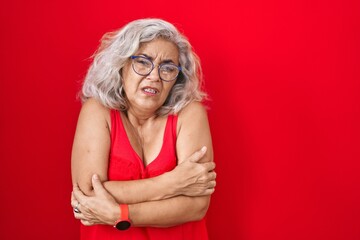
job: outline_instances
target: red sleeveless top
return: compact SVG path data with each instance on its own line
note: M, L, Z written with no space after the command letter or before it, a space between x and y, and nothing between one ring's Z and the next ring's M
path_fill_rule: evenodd
M176 152L176 137L177 115L171 115L168 116L165 128L162 147L157 157L149 164L145 167L141 159L132 147L126 133L120 114L117 110L111 110L111 145L108 174L109 180L117 181L126 180L134 180L154 177L171 170L177 165ZM81 225L81 239L84 240L207 240L208 236L204 219L200 221L190 222L176 226L167 228L141 227L132 227L125 231L120 231L111 226L105 225L97 225L89 227Z

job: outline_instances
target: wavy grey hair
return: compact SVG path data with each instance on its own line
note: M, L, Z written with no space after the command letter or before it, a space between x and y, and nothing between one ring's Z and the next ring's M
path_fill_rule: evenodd
M156 115L161 116L171 113L177 113L192 101L201 101L207 95L201 89L202 73L199 59L193 51L189 41L170 23L160 19L139 19L131 22L119 30L105 34L102 39L99 49L95 52L93 61L88 71L84 81L81 93L81 99L84 101L89 98L95 98L108 108L117 109L125 112L128 108L127 100L123 88L122 78L120 72L130 58L139 48L142 43L148 42L158 38L162 38L171 41L177 45L179 52L179 62L182 69L164 104L157 110Z

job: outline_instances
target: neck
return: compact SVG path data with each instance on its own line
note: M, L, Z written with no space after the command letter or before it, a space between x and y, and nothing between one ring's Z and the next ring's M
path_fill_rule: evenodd
M145 111L140 112L130 108L129 110L125 112L126 115L131 124L135 127L139 127L143 126L147 122L155 120L157 116L156 115L154 112L143 112Z

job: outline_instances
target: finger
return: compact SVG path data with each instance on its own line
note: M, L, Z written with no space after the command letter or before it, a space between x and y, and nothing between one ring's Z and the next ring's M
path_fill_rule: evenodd
M71 206L74 208L77 206L78 202L73 193L72 191L71 198Z
M97 219L80 219L83 224L87 226L92 226L98 224L103 224L102 222Z
M204 190L198 195L194 195L197 196L207 196L213 194L215 190L215 188L208 188Z
M216 185L216 181L210 181L208 184L208 188L210 188L210 189L215 187Z
M92 177L92 184L95 192L101 192L106 191L101 182L97 174L94 174Z
M76 200L74 196L72 191L71 194L71 205L74 209L76 202L75 203Z
M189 160L192 162L198 162L205 154L207 150L207 148L208 147L204 146L198 151L197 151L189 157Z
M203 165L207 171L213 171L214 170L216 165L215 164L214 162L205 162L207 163L203 163Z
M75 220L76 219L80 220L81 218L81 213L72 212L74 213Z
M74 208L78 202L79 202L74 193L74 191L72 191L71 196L71 204Z
M206 192L203 194L207 195L210 195L214 193L215 189L216 188L210 188L204 191Z
M80 190L78 186L74 186L73 189L73 193L74 197L77 201L82 203L86 202L87 196L85 196L81 190Z
M92 222L85 220L81 220L81 223L86 226L92 226L93 225Z
M217 175L216 172L213 171L209 173L209 180L215 180Z
M82 212L82 207L80 203L81 202L78 202L73 210L75 213L81 214Z

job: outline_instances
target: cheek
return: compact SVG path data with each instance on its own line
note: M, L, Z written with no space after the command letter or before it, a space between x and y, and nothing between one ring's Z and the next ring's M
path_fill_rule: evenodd
M139 85L141 81L141 77L138 76L128 72L127 73L123 75L122 79L123 83L123 87L125 91L127 91L136 90Z
M123 80L124 86L125 84L129 85L130 82L134 82L133 81L137 75L135 75L131 68L131 66L126 66L122 69L122 73L121 76Z

